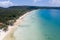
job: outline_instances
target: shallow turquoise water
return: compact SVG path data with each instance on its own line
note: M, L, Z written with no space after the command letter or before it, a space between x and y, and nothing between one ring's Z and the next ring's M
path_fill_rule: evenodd
M41 10L36 10L29 13L29 15L25 16L22 22L21 24L20 22L20 24L17 28L14 34L14 35L16 38L16 40L60 40L60 10L52 9L39 9Z

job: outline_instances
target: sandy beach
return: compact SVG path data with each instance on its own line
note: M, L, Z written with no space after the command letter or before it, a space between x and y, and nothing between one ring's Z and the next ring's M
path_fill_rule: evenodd
M3 39L4 40L15 40L15 37L13 35L16 28L16 26L17 28L19 24L20 26L20 24L23 20L24 17L30 13L28 11L27 13L17 19L13 26L8 26L9 28L8 27L8 32L7 33Z

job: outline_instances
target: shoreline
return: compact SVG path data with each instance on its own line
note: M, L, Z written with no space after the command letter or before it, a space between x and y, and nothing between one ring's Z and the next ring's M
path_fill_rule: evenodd
M15 23L13 24L13 26L8 26L8 30L2 40L8 40L9 39L9 40L15 40L15 38L14 39L12 38L13 37L13 34L15 30L18 27L18 25L20 25L20 24L23 21L23 19L26 15L28 15L30 12L28 12L23 15L17 19ZM34 10L33 10L34 11ZM32 11L31 12L32 12Z

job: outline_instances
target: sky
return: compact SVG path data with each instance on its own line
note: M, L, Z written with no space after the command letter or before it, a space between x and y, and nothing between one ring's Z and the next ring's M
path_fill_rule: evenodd
M0 0L0 7L4 7L15 6L27 5L34 6L51 6L55 7L57 7L55 6L60 7L60 0Z

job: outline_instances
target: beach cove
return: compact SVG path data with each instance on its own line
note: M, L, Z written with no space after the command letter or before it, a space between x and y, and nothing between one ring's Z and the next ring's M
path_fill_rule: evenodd
M11 40L15 40L15 37L13 35L15 30L18 26L19 24L20 26L20 22L22 22L24 17L30 13L30 12L27 12L27 13L17 19L13 26L9 26L9 28L7 29L9 29L4 38L2 39L5 40L9 40L7 39ZM32 12L34 11L30 11ZM36 11L36 10L35 9L35 11Z
M11 28L12 31L14 29L14 32L10 32L10 34L8 33L10 35L10 37L7 35L5 39L7 40L8 37L10 38L10 40L60 40L60 15L59 15L60 13L59 12L60 12L60 10L56 9L55 11L54 9L41 9L41 10L36 10L36 11L29 12L28 15L26 15L26 16L22 17L22 20L21 19L18 26L14 26L14 28ZM56 14L54 15L54 13ZM13 36L11 34L13 34ZM15 28L16 27L16 28ZM13 37L14 36L14 37ZM11 38L12 37L12 38Z

